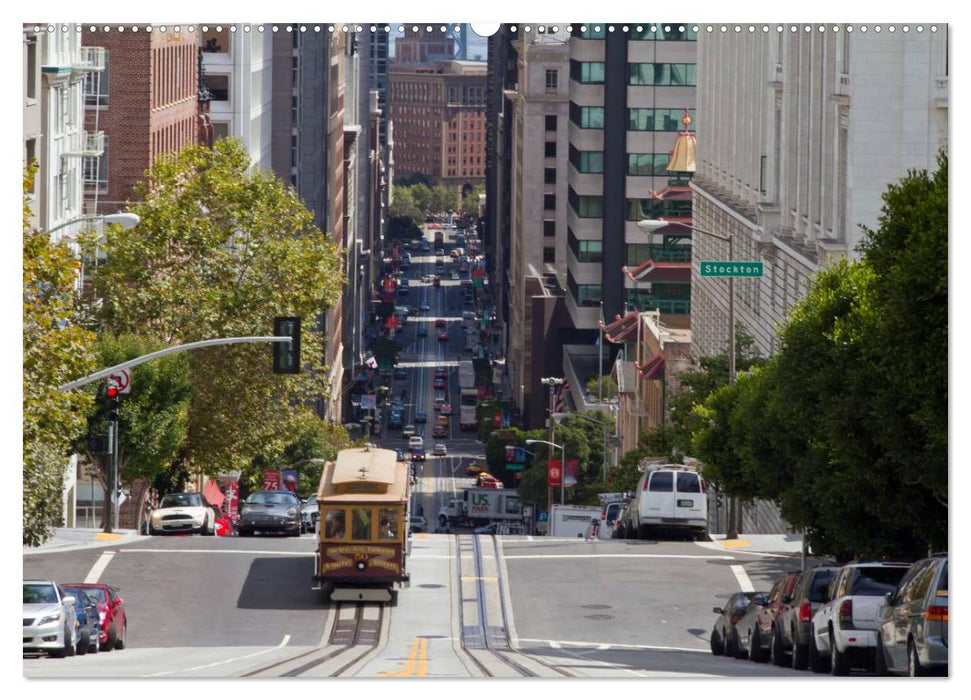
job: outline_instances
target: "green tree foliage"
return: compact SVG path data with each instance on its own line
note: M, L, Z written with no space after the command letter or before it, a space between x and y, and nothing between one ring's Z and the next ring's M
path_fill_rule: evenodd
M395 187L394 192L394 199L388 210L388 234L393 239L402 239L417 238L421 236L421 226L424 221L424 215L421 209L416 205L412 189L408 187Z
M129 484L140 477L152 481L172 464L184 446L187 434L189 404L192 391L189 355L175 354L145 363L129 370L132 378L130 393L122 395L119 404L119 470L122 483ZM156 339L133 334L116 335L106 332L97 337L96 350L99 368L109 367L165 348L166 344ZM103 404L103 382L96 384L101 399L88 412L90 434L106 434L108 425ZM105 488L108 484L108 458L89 454L89 460L101 466L100 481ZM78 444L77 451L84 452L84 446Z
M869 232L860 262L840 261L819 272L806 298L795 307L780 333L781 349L768 366L741 377L734 386L718 389L694 412L700 427L694 431L695 454L706 464L705 474L732 495L773 499L791 523L805 527L814 551L845 557L914 557L947 546L947 354L940 350L947 337L947 208L946 156L941 156L938 174L913 173L887 191L879 232Z
M484 184L479 184L463 198L459 209L462 214L469 217L474 217L478 215L479 205L479 196L485 193L485 188Z
M303 317L303 374L289 376L273 375L266 345L221 346L192 353L190 366L193 391L189 412L187 455L208 473L244 468L256 453L282 443L292 406L328 393L327 371L321 364L323 335L311 332L319 315L336 302L343 281L341 255L331 239L313 225L313 218L295 192L269 173L253 169L243 146L232 138L218 141L213 148L189 147L175 156L159 160L136 191L137 203L130 207L141 219L133 231L110 232L102 246L108 260L91 274L96 296L104 300L101 319L104 331L150 333L169 345L219 337L268 335L274 315Z
M615 378L609 375L605 375L602 377L592 377L586 384L586 390L591 396L600 398L600 387L602 383L602 395L605 400L618 397L618 386Z
M96 336L77 325L75 288L80 267L78 258L66 243L52 243L48 233L33 229L29 224L30 212L26 196L31 188L35 169L32 165L25 170L23 180L23 457L23 545L37 546L49 538L53 528L61 525L63 481L72 442L86 430L84 413L92 401L89 393L78 390L63 392L57 388L94 370L93 342Z

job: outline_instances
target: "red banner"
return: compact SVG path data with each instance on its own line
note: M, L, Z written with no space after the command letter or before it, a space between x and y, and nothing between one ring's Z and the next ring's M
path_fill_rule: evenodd
M239 508L239 484L238 480L230 479L222 479L221 489L225 498L222 505L222 512L234 520L238 516Z
M501 410L495 410L493 418L495 428L502 428L502 414Z
M281 473L278 471L263 471L263 477L262 490L280 490L281 486Z
M561 485L562 473L560 460L548 460L548 488L558 487Z

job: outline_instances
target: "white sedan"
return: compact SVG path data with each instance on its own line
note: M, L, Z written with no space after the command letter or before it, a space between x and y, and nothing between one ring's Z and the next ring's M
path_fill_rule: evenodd
M152 511L149 526L149 535L157 535L178 532L196 533L211 536L215 534L215 513L200 493L195 492L168 494L161 499L158 508Z
M433 449L433 456L447 456L447 450L446 445L441 443L436 443Z

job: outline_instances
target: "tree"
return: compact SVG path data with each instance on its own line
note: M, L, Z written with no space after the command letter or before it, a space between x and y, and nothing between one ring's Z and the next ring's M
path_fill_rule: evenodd
M467 194L463 198L460 206L460 210L463 215L467 217L477 217L479 209L479 196L486 193L484 184L479 184Z
M77 323L76 287L80 266L79 260L65 242L52 242L49 233L31 228L27 195L32 186L35 168L32 164L24 170L23 183L23 503L23 545L36 546L50 538L53 528L61 525L64 478L72 442L86 430L84 413L92 401L91 394L83 391L60 391L58 387L92 372L94 367L93 343L95 336Z
M322 365L324 334L312 332L316 319L335 304L343 282L341 254L331 239L313 225L313 218L295 192L270 173L253 169L243 146L234 139L218 140L212 149L191 146L173 157L158 160L136 191L139 226L123 235L110 231L102 247L108 261L91 272L96 295L104 300L99 321L103 330L114 332L149 332L170 345L217 337L267 335L275 315L304 317L302 374L287 376L272 374L267 345L224 346L192 352L190 363L193 392L189 412L187 455L209 473L244 468L267 444L281 445L291 406L328 394L327 371Z
M618 388L616 380L611 375L605 375L601 377L594 377L587 381L585 388L589 395L600 398L600 388L602 384L602 395L604 399L610 399L618 397Z
M162 472L171 466L184 446L187 434L189 404L192 391L189 356L176 354L148 362L130 370L132 379L131 392L122 396L118 410L119 444L118 463L121 482L130 484L137 479L144 478L151 482ZM164 348L166 344L154 338L132 334L115 335L104 333L97 338L96 349L99 367L110 367ZM108 422L102 405L95 404L88 412L89 434L106 434ZM88 455L90 461L101 466L99 478L107 493L109 459ZM84 452L86 446L78 444L75 451Z

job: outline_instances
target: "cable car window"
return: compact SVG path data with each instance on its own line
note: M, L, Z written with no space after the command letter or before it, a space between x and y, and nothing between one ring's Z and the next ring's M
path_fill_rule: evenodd
M397 540L399 531L399 522L398 511L395 509L386 508L380 510L379 523L379 531L378 538L385 540Z
M325 537L329 539L343 539L345 536L345 514L343 509L331 509L326 512L324 528Z
M371 516L370 509L356 508L352 510L352 539L357 540L371 540Z

